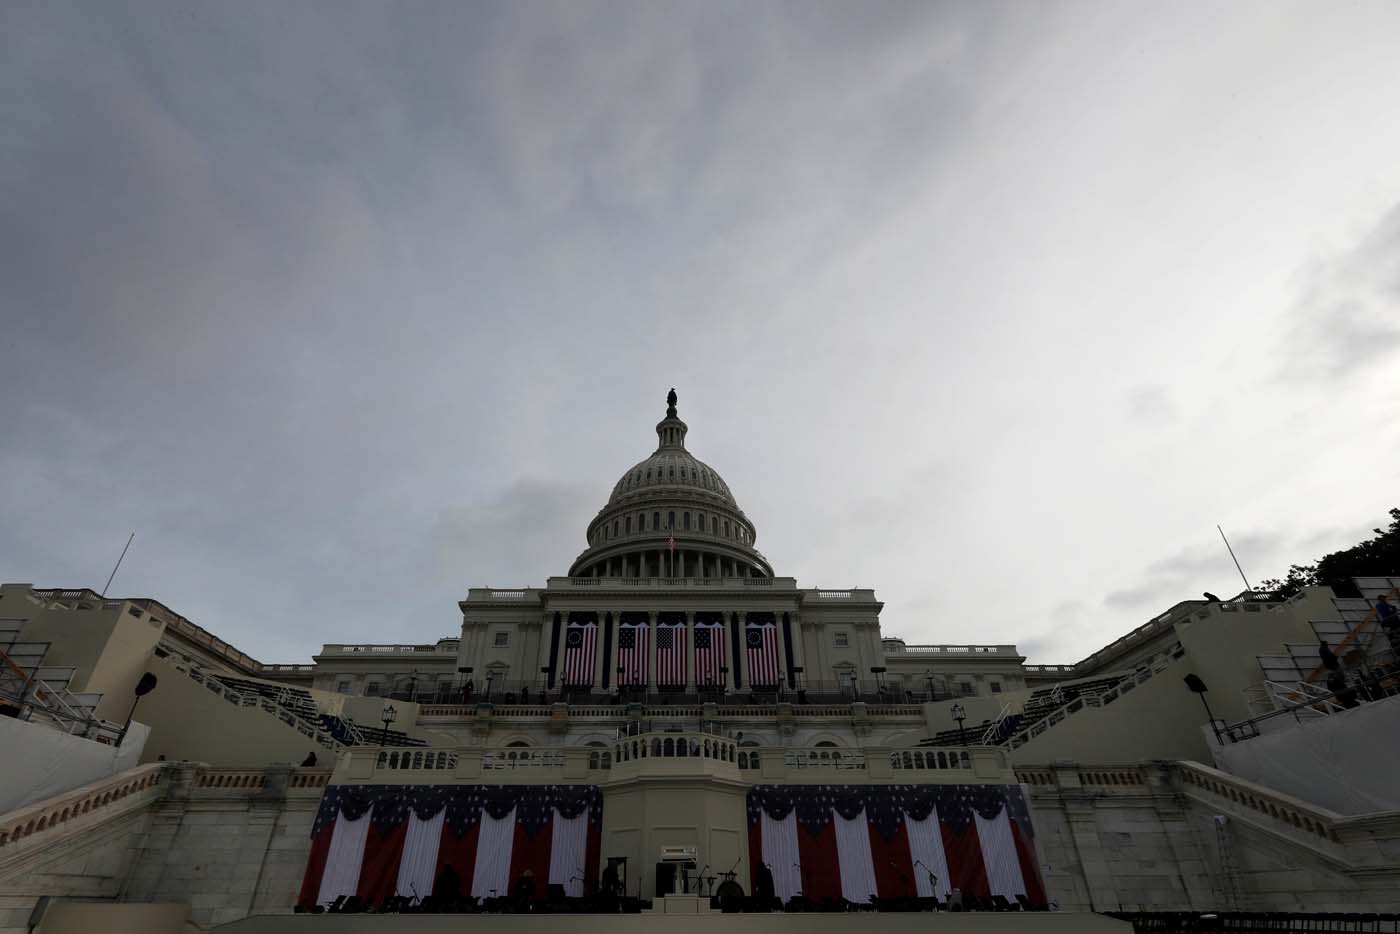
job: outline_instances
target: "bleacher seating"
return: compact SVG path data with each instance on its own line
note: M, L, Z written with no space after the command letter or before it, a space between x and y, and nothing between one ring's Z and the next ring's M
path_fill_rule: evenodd
M260 701L259 706L277 710L284 720L288 718L344 746L358 745L419 746L427 745L424 740L415 738L400 730L385 730L379 725L364 726L337 715L322 713L312 695L302 688L244 678L224 673L204 672L202 677L217 681L226 688L250 700Z

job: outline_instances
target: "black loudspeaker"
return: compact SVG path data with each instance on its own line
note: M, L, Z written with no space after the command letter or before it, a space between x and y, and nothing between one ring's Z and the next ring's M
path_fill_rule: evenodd
M666 862L657 862L655 869L655 897L662 897L673 892L675 883L675 876L676 868L675 864Z

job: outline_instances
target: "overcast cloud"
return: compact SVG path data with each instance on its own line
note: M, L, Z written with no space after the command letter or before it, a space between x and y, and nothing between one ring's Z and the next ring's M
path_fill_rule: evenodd
M1240 589L1214 525L1231 532L1246 572L1259 579L1366 535L1400 494L1400 4L1378 3L459 3L9 3L0 6L0 478L0 580L100 588L131 529L138 534L112 591L155 597L266 661L304 661L325 641L427 641L459 630L456 602L471 585L526 586L566 571L618 475L652 450L667 388L676 386L692 450L726 477L776 570L805 586L877 588L885 631L918 641L1017 642L1039 662L1073 662L1181 599Z

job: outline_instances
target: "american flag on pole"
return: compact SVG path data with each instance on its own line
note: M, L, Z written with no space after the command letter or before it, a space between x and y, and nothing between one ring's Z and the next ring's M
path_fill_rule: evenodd
M720 686L722 682L720 669L725 666L725 652L724 625L720 621L704 623L697 620L694 631L696 684L700 686Z
M749 622L746 631L747 658L750 684L755 687L776 687L779 683L779 672L777 628L775 622Z
M673 686L685 686L687 673L686 656L685 631L684 623L670 623L660 622L657 628L656 642L657 652L657 685Z
M591 686L594 678L597 636L597 622L580 623L571 621L568 625L566 631L563 682L566 686Z
M619 686L646 685L648 674L648 628L646 623L623 623L619 629L618 652L618 667L623 670L619 678Z

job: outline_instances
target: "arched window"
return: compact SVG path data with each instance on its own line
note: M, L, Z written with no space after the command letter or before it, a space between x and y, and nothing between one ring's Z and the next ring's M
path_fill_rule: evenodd
M726 538L730 537L730 524L727 519L724 523L724 535Z
M675 519L675 511L668 512L668 529L674 529L676 524Z
M639 532L644 530L645 526L645 514L640 512L637 516L637 528Z
M523 740L515 740L506 744L508 748L529 748L529 743Z
M612 532L614 537L618 534L619 530L619 525L618 520L615 519L612 528Z
M683 514L683 530L690 530L691 526L691 515L688 511Z
M697 530L703 532L706 526L704 513L703 512L697 513Z
M628 535L632 533L632 520L630 516L627 516L625 522L625 531Z
M660 515L659 510L653 513L652 520L652 529L655 530L660 528Z
M717 535L719 534L719 519L716 517L712 517L712 522L711 533Z

